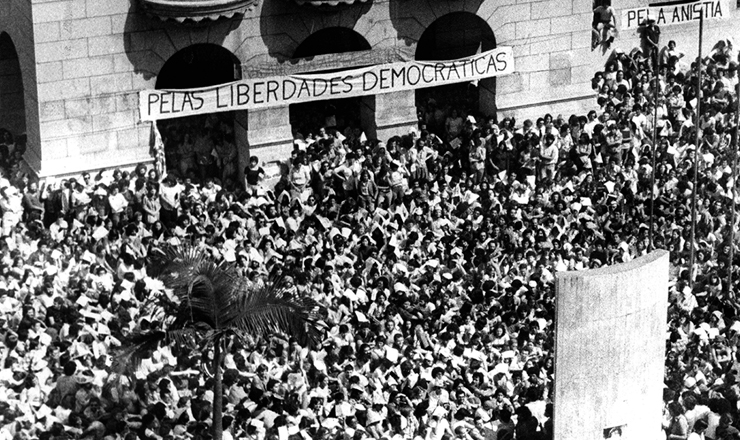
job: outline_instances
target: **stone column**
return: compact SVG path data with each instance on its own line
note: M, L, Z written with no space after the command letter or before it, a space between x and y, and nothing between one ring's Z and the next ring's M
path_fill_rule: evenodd
M369 139L378 139L385 142L391 137L397 135L406 134L412 128L417 128L418 124L415 101L415 91L413 90L395 92L375 95L373 104L371 99L363 99L363 106L367 102L369 111L371 109L370 105L374 104L374 123L367 124L366 134Z
M237 158L238 162L237 169L237 175L240 182L244 182L244 170L249 164L250 150L249 143L248 120L249 116L247 111L236 111L234 119L234 140L238 153Z
M482 113L488 116L495 116L497 111L496 102L496 78L487 78L479 81L478 87L479 99L479 108Z
M247 111L247 141L245 145L240 145L240 167L242 172L248 161L249 156L253 155L258 157L260 161L265 163L269 166L265 170L269 177L279 176L280 170L279 161L284 161L289 158L293 148L293 138L289 118L289 106L279 107Z

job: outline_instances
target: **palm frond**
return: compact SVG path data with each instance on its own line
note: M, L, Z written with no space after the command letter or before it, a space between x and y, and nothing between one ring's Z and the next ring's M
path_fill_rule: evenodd
M162 331L149 331L151 332L135 333L131 334L122 345L124 348L117 352L114 352L112 364L112 371L118 374L133 374L138 370L143 360L148 358L152 352L158 348L160 343L166 339L166 333Z
M206 334L205 330L196 326L189 326L184 328L172 329L165 331L154 331L133 333L125 340L123 346L124 348L114 353L112 365L112 372L119 374L124 374L133 375L140 367L143 360L148 358L152 352L158 349L161 344L173 344L183 347L193 349L197 347L200 332Z
M166 340L168 343L177 345L182 347L195 348L198 336L198 332L196 328L192 327L188 327L186 328L171 330L166 333Z
M221 318L224 312L232 308L237 292L235 288L240 284L233 270L229 267L216 266L206 265L191 282L186 300L194 310L208 317L207 322L215 329L222 328L221 323Z
M179 303L174 314L169 310L174 319L170 323L169 330L183 330L190 329L195 332L189 336L202 342L206 334L221 334L228 332L238 336L247 334L257 337L272 332L281 332L295 337L302 345L317 346L323 330L320 323L321 316L318 304L308 298L295 295L288 290L284 278L275 279L258 287L252 287L247 280L239 276L233 265L215 260L212 255L188 245L175 247L166 245L154 256L150 274L157 277L173 292Z
M235 296L235 291L234 287L238 282L233 266L227 263L216 261L212 255L189 245L177 247L167 245L162 249L156 258L151 273L159 278L167 287L171 288L173 292L190 313L190 321L195 322L200 320L208 324L213 328L220 328L220 318L222 311L230 309Z
M322 330L320 309L317 303L308 297L301 297L293 294L286 289L282 279L278 279L256 288L244 289L239 289L238 296L232 308L224 313L223 322L223 327L231 327L255 336L262 336L272 332L278 332L285 333L296 338L301 345L312 347L317 346L321 338Z
M150 260L147 269L148 276L161 279L171 276L177 278L177 274L186 273L192 268L197 267L202 263L207 260L207 256L198 249L190 245L180 246L174 246L169 244L165 244L160 247L154 248L150 255Z

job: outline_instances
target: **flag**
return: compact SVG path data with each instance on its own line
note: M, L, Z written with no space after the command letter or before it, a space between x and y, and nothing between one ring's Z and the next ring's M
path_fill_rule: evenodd
M482 53L482 40L479 44L477 49L475 55L478 55ZM478 87L479 81L478 79L471 81L471 84L476 87Z
M165 162L165 157L164 144L160 133L157 126L156 121L153 121L150 141L151 153L154 157L154 166L158 176L162 180L165 176L166 165Z

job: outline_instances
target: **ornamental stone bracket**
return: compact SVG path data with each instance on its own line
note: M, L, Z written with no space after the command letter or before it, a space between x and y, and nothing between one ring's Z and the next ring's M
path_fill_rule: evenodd
M313 7L325 9L329 9L333 10L338 7L350 5L357 3L367 3L372 0L292 0L301 5L308 5L309 7Z
M222 18L230 18L236 15L242 15L251 10L257 5L259 0L139 0L139 4L147 14L158 18L164 21L169 20L174 20L181 23L190 22L199 23L203 21L213 21Z

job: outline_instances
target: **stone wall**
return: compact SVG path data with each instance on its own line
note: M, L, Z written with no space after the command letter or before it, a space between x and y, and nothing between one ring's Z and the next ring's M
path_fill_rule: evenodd
M594 270L560 273L556 276L556 333L554 409L554 439L560 440L602 439L604 429L626 425L622 438L643 439L655 439L660 433L663 403L662 399L666 332L669 258L667 251L657 251L627 263Z
M84 169L123 166L150 160L149 147L150 126L138 124L136 90L148 84L135 82L135 75L126 52L125 28L130 8L128 0L83 0L43 1L35 0L33 6L33 29L35 38L40 120L40 132L42 140L42 163L39 172L40 176L73 173Z
M536 117L546 113L580 113L594 105L595 94L590 90L590 80L609 55L590 50L591 0L376 0L347 6L315 8L288 0L264 0L244 15L198 25L163 21L143 14L136 0L5 0L0 3L0 31L8 29L21 54L25 88L26 116L29 136L35 143L28 160L41 176L74 173L84 169L119 166L152 160L149 150L150 125L138 123L137 90L154 88L159 71L172 54L195 43L211 43L224 46L244 64L265 63L288 66L297 46L312 33L328 27L349 27L364 37L376 52L400 47L412 54L425 29L438 18L451 12L466 11L484 19L492 29L497 45L514 46L516 73L487 84L482 108L498 111L499 116ZM269 148L265 156L283 156L290 148L291 137L287 107L248 115L245 138L251 148ZM413 93L401 93L375 99L376 133L385 134L397 127L400 131L415 123ZM695 26L687 23L663 32L679 41L679 47L691 55L689 44L695 44ZM730 35L731 21L707 23L705 51L723 34ZM638 43L636 33L625 32L614 45L628 50ZM629 0L623 7L637 7L638 0ZM495 106L489 100L495 88Z
M516 73L498 79L496 99L500 115L514 116L518 119L539 116L548 111L555 113L579 109L578 100L590 100L593 96L590 87L586 87L593 75L593 66L598 64L601 55L590 50L592 11L591 0L548 0L544 1L517 2L507 6L495 6L497 2L486 2L479 12L490 23L498 23L494 31L499 45L514 46Z

